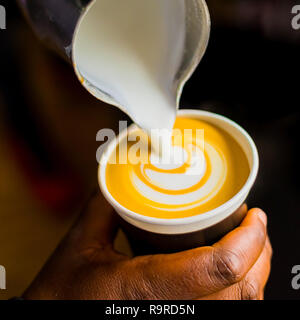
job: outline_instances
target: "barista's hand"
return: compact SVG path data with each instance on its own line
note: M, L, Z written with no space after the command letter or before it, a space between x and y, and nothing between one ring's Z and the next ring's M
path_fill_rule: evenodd
M175 254L146 256L133 258L129 258L114 251L112 245L116 229L112 210L99 194L89 204L85 211L33 283L24 295L24 299L200 299L258 299L263 298L263 292L269 273L272 250L267 237L266 224L266 215L259 209L250 210L240 227L228 234L220 241L211 247L204 247Z

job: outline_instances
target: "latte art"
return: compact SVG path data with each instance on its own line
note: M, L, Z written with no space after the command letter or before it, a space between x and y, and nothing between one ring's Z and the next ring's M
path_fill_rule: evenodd
M168 219L188 217L209 211L221 205L232 198L242 187L248 178L250 170L248 162L242 149L234 139L226 132L208 123L198 120L178 117L174 127L174 132L182 132L181 136L174 133L172 139L172 145L168 154L169 159L162 159L162 155L151 152L151 148L142 148L139 152L145 154L140 156L141 161L134 164L108 164L106 170L106 180L109 192L119 203L128 209L146 216ZM185 129L189 129L191 134L187 135L183 134ZM127 152L132 145L128 143ZM203 134L199 136L199 128ZM121 148L116 148L118 154Z

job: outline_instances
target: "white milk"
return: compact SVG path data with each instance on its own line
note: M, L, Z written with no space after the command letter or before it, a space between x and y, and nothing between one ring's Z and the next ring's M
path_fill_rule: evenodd
M112 97L121 108L125 112L131 117L133 121L149 134L151 129L168 129L170 133L175 121L177 108L176 103L176 89L174 85L174 79L181 64L184 52L185 38L185 5L183 0L97 0L95 4L91 6L77 29L74 45L74 61L77 69L88 86L91 93L100 99L105 94ZM154 137L151 144L158 145L162 138ZM164 135L165 143L170 143L170 135Z

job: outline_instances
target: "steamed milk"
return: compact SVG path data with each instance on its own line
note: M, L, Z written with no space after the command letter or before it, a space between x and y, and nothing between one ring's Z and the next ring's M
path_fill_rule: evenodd
M101 99L101 91L114 98L125 112L132 118L134 122L150 134L150 129L169 129L169 135L164 135L166 145L170 142L171 131L176 117L176 93L173 84L176 73L182 61L185 39L185 9L184 0L98 0L88 12L78 28L74 49L74 61L82 77L89 85L91 93ZM158 137L153 137L152 145L158 149Z
M151 134L151 149L147 144L139 150L141 160L135 163L119 164L108 164L106 170L106 184L111 195L122 205L128 209L146 216L169 219L186 217L206 212L221 205L233 197L242 187L249 175L249 167L246 157L241 148L232 137L220 129L199 120L180 118L176 120L177 102L174 80L183 58L185 47L185 0L97 0L88 12L78 28L74 48L74 61L85 85L92 94L101 99L103 95L113 97L117 105L131 117L136 124L146 132L145 143ZM184 143L171 134L175 123L177 130L192 129L193 133ZM134 143L129 143L125 149L118 147L116 151L121 158L129 156ZM196 137L195 129L202 129L204 133L204 140ZM174 157L168 162L156 160L165 159L166 149ZM165 129L163 136L154 133L153 129ZM174 161L178 153L179 158Z

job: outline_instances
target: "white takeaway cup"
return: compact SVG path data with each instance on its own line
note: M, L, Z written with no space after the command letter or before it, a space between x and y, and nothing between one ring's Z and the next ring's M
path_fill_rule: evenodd
M136 128L134 124L126 130L121 132L119 137L110 142L101 157L99 166L98 175L99 185L104 196L121 218L123 228L133 246L138 245L135 251L139 253L162 252L172 252L196 247L209 244L217 240L240 224L245 215L245 211L240 209L247 197L256 179L259 166L259 159L257 149L252 139L246 131L234 122L223 116L205 111L195 110L179 110L176 116L202 120L212 124L222 129L232 136L236 140L242 148L247 158L250 168L250 173L247 180L239 192L232 198L220 206L208 212L190 217L174 219L164 219L145 216L138 212L134 212L126 208L114 199L107 188L106 181L106 171L107 161L117 145L117 141L121 141L127 138L128 133Z

